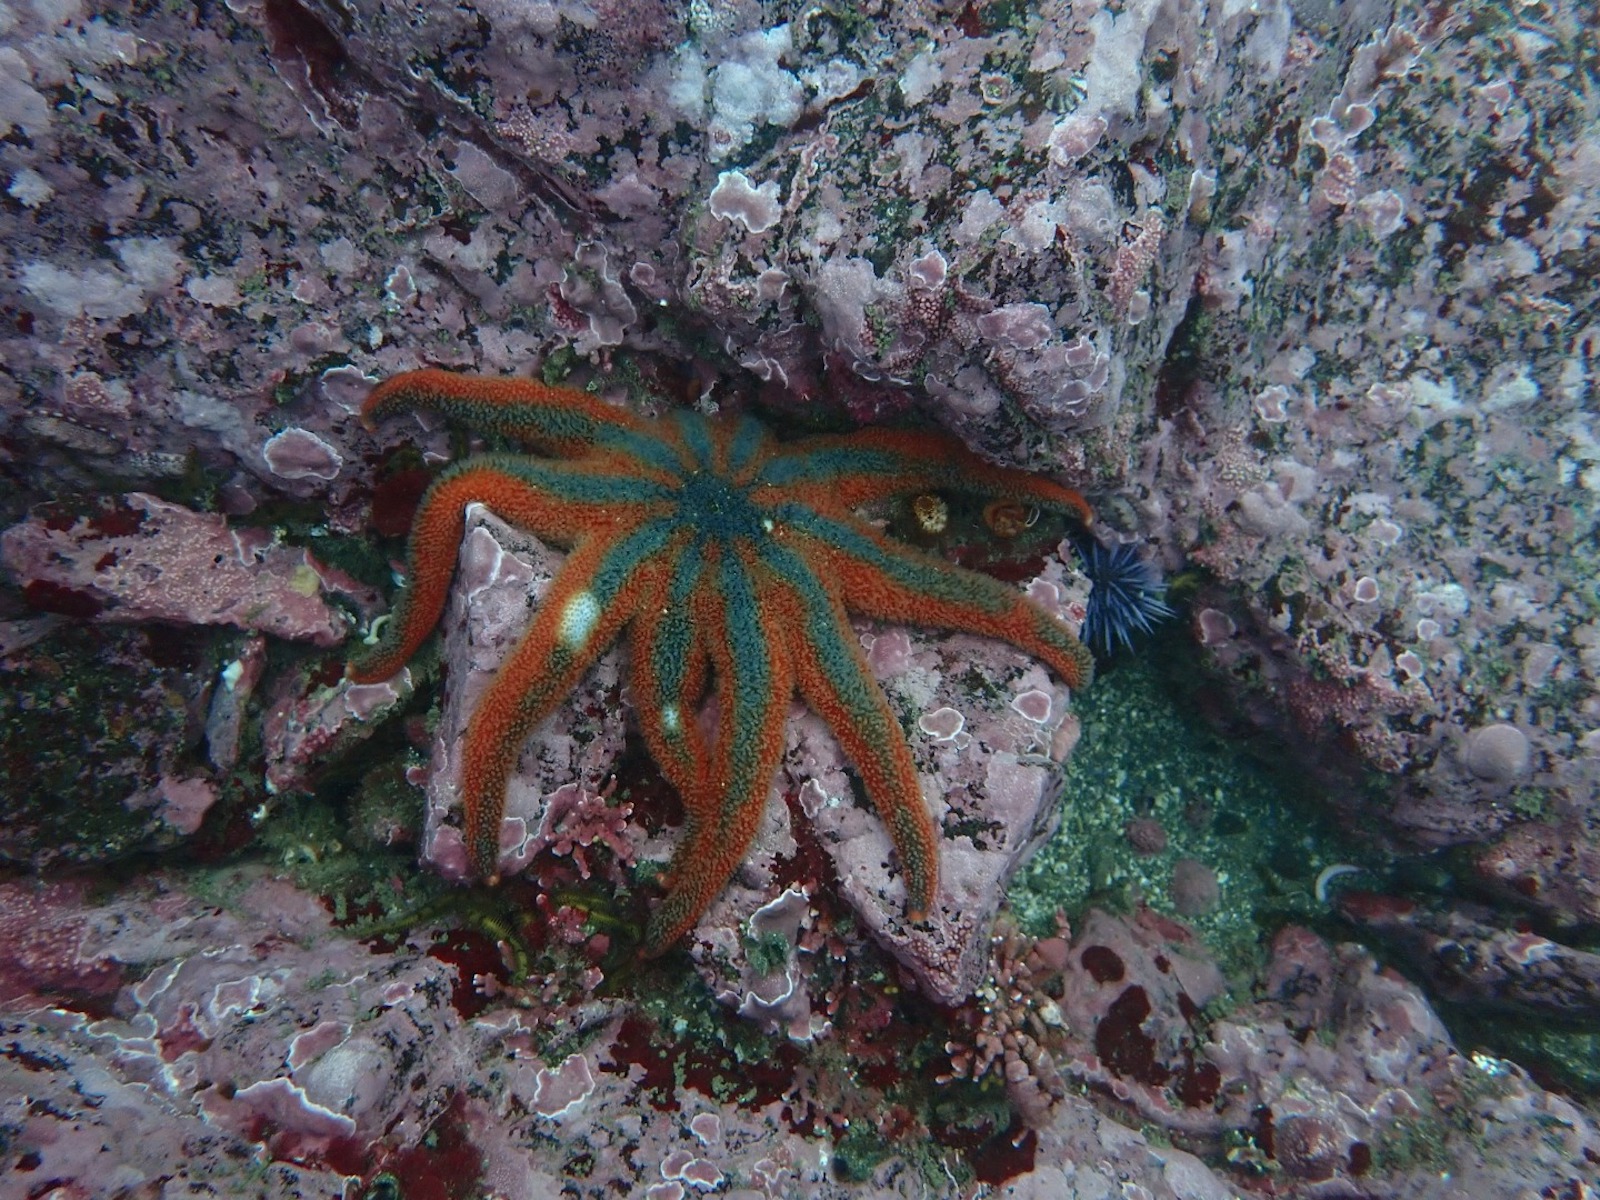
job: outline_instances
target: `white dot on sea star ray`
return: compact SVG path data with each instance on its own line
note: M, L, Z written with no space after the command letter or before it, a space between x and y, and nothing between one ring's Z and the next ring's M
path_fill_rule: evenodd
M558 636L561 643L570 649L580 649L588 640L600 618L600 605L592 593L586 590L572 596L564 605L558 630Z

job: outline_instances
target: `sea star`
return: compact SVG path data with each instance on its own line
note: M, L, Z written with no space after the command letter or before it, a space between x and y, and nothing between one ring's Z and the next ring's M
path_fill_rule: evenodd
M1065 625L1007 585L894 541L855 513L862 504L940 489L994 494L1089 521L1089 505L1073 490L1021 471L989 465L948 435L878 429L780 443L752 417L713 420L686 410L650 421L590 394L522 379L496 379L429 369L399 374L375 388L361 409L366 424L416 408L431 409L472 428L509 437L544 455L493 453L470 457L443 471L420 503L408 546L408 582L378 645L349 664L352 679L373 683L397 672L437 624L454 574L468 502L480 501L505 520L571 551L522 640L491 681L465 731L461 788L470 863L476 876L495 882L506 785L525 738L622 634L629 636L637 719L648 750L684 802L686 831L665 877L666 895L649 920L644 948L658 954L688 930L741 863L755 834L783 750L786 707L796 692L829 724L888 829L905 878L909 916L924 920L937 891L938 839L903 731L867 664L849 616L962 630L1007 641L1046 663L1075 691L1092 678L1092 658ZM715 684L715 727L699 719Z

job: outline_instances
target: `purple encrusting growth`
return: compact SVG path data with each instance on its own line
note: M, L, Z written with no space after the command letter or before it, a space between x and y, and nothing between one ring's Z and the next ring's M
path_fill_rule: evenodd
M1572 818L1600 760L1597 636L1581 601L1594 508L1600 453L1581 413L1594 369L1594 278L1581 249L1596 218L1589 114L1568 80L1587 35L1574 5L1502 16L1507 36L1481 36L1469 6L1363 6L1159 5L897 6L862 40L829 18L766 26L759 6L729 3L431 6L413 22L373 3L224 6L193 17L75 3L20 10L8 26L0 232L10 285L0 396L21 487L7 516L60 486L150 490L196 463L215 474L215 505L241 517L282 496L323 505L331 533L358 532L371 483L353 413L370 382L422 363L511 375L572 350L600 390L622 396L613 356L660 350L687 364L683 391L707 405L839 410L864 422L918 412L1000 461L1052 472L1117 506L1166 571L1198 562L1222 587L1196 607L1231 619L1238 634L1206 648L1240 686L1299 692L1300 722L1394 779L1395 800L1376 815L1404 841L1434 844L1486 836L1477 791ZM1463 752L1477 730L1510 722L1529 740L1525 770L1485 782ZM71 104L49 99L73 79L97 81Z
M1086 531L1077 531L1070 540L1078 556L1080 566L1092 586L1080 635L1085 644L1108 656L1119 646L1131 650L1135 635L1150 634L1158 624L1176 615L1165 600L1166 586L1156 566L1143 558L1135 545L1123 543L1108 546Z
M750 1196L866 1200L899 1193L838 1179L829 1167L834 1138L805 1132L800 1117L850 1109L862 1122L892 1110L875 1086L853 1080L843 1097L809 1070L774 1071L795 1055L779 1040L766 1061L709 1070L702 1055L659 1039L618 1000L519 994L524 1003L494 1003L499 964L461 961L448 940L422 935L393 945L341 935L320 902L257 865L210 875L226 906L157 871L132 893L109 897L78 882L0 882L0 1115L9 1133L0 1157L8 1183L52 1185L50 1194L103 1195L107 1178L126 1189L336 1200L390 1171L424 1194L448 1194L474 1173L515 1184L504 1194L677 1197L676 1179L748 1179ZM1282 1195L1320 1196L1332 1180L1343 1190L1437 1197L1438 1157L1454 1162L1450 1183L1475 1195L1515 1195L1534 1179L1575 1197L1600 1151L1600 1127L1571 1100L1545 1090L1516 1066L1459 1051L1416 987L1360 950L1291 926L1274 936L1255 997L1222 1017L1207 1019L1226 982L1186 928L1146 910L1122 917L1091 910L1076 929L1031 945L1011 930L999 966L1011 985L968 1006L972 1043L950 1053L998 1080L1031 1125L1014 1139L1037 1144L1012 1169L1018 1194L1071 1195L1069 1180L1106 1195L1131 1182L1155 1200L1236 1194L1223 1169L1097 1111L1091 1097L1114 1093L1136 1121L1202 1140L1237 1134L1252 1171L1274 1173ZM779 904L758 915L763 933L798 939L804 966L825 966L848 948L837 932L818 939ZM811 984L836 1016L885 989L825 987L819 970ZM1025 1055L1054 1054L1055 1094L1044 1092ZM1308 1122L1317 1148L1267 1135ZM1424 1156L1390 1157L1420 1135L1431 1140Z

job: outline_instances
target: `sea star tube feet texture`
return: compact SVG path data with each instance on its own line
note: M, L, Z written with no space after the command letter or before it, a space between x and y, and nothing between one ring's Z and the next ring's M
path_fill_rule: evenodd
M685 832L666 875L667 894L648 922L645 949L656 954L676 941L727 883L750 844L783 749L787 705L798 694L831 728L888 830L905 880L907 913L916 920L929 914L938 882L939 842L899 720L872 676L849 617L962 630L1008 642L1043 662L1074 690L1088 686L1093 659L1064 624L1008 585L899 544L855 513L862 504L934 490L973 492L1017 500L1088 522L1091 513L1081 495L1050 480L986 463L948 435L875 429L781 443L751 417L714 420L685 410L651 421L576 390L422 369L397 376L374 388L361 410L366 422L425 408L473 428L510 437L543 454L484 454L454 464L437 479L419 505L408 547L408 582L379 643L349 666L356 681L380 680L398 671L437 624L455 571L468 503L481 502L510 523L570 551L522 639L485 690L464 734L461 787L470 870L482 879L495 880L506 785L523 742L619 637L628 638L638 724L649 751L685 805ZM714 695L716 720L709 733L698 719Z

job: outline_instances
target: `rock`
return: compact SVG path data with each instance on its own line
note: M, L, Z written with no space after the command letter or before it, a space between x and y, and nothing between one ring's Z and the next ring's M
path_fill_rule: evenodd
M1515 726L1507 723L1495 723L1475 729L1468 734L1464 742L1463 755L1466 766L1476 777L1492 782L1505 783L1520 779L1529 772L1531 754L1529 741L1525 734Z
M262 529L230 527L224 518L183 508L143 493L128 493L114 505L67 522L34 517L0 533L0 560L38 605L77 616L122 623L158 621L195 625L229 625L329 647L344 639L347 624L323 596L330 575L302 548L283 545Z

